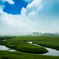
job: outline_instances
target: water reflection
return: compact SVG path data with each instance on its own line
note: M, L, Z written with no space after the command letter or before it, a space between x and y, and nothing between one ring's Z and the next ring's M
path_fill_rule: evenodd
M59 51L54 49L45 47L49 52L42 54L40 55L48 55L55 56L59 56ZM27 42L29 43L37 46L41 46L42 45L34 44L31 42Z
M59 51L57 50L45 47L49 52L42 54L45 55L50 55L55 56L59 56Z
M0 50L4 50L11 51L17 51L15 50L14 50L2 45L0 45Z
M48 55L55 56L59 56L59 51L54 49L45 47L49 52L48 52L40 55ZM15 50L14 50L2 45L0 45L0 50L4 50L11 51L17 51ZM31 43L33 42L27 42L29 43L37 46L41 46L37 44L35 44Z

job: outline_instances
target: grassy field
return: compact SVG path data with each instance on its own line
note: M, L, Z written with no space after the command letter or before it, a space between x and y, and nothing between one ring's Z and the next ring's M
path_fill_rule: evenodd
M17 36L0 36L0 42L5 39L7 40L8 39L15 38Z
M44 47L38 46L33 45L29 43L25 40L26 41L22 40L21 39L21 38L13 38L14 39L9 39L4 42L1 42L8 47L9 47L18 51L26 52L31 53L44 53L48 52ZM23 39L24 39L26 38L22 38Z
M51 48L58 50L59 50L59 37L46 37L42 38L37 38L39 39L32 42L39 45L40 45Z
M33 45L28 43L28 41L32 41L33 43L37 44L48 47L58 50L59 50L59 37L46 37L32 36L20 36L18 37L9 39L11 38L9 38L8 37L6 41L1 41L6 38L6 37L2 39L0 37L0 45L4 45L13 49L17 50L18 51L22 51L20 52L16 52L4 51L0 51L0 59L59 59L59 56L48 56L46 55L47 56L43 55L33 54L36 53L41 53L39 54L48 52L44 47L38 46Z
M4 51L0 51L0 59L59 59L59 56L48 56L46 55L47 56L42 55L32 54L20 52L16 52Z
M24 36L20 37L18 37L17 39L27 42L27 41L31 41L35 44L38 44L46 47L53 48L54 49L59 50L59 37L41 37L37 36L33 37L35 36L29 36L31 37L27 36L22 37ZM16 38L15 38L15 39L16 39Z

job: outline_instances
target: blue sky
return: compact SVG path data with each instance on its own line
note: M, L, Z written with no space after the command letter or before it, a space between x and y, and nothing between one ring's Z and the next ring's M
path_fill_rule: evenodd
M0 33L3 34L7 34L5 35L10 34L10 35L12 34L23 33L21 34L28 32L26 33L31 32L39 32L46 33L44 32L55 33L59 33L59 0L0 0Z
M5 7L3 11L8 13L11 14L20 14L21 12L22 7L27 8L25 7L29 4L28 3L23 1L24 0L12 0L16 3L14 4L13 5L13 6L7 2L4 3Z

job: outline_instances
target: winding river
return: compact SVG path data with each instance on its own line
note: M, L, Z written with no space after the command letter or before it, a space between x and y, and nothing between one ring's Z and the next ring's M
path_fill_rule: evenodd
M48 52L40 55L48 55L55 56L59 56L59 50L57 50L50 48L45 47L49 52ZM42 45L35 44L31 43L33 42L27 42L29 43L37 46L41 46ZM42 47L43 47L44 46L42 46Z
M38 54L41 55L48 55L55 56L59 56L59 51L54 49L45 47L49 52L42 54ZM0 50L4 50L11 51L15 51L17 50L11 49L3 45L0 45ZM29 43L37 46L41 46L37 44L35 44L31 43L33 42L27 42ZM5 41L5 40L4 39L4 41Z

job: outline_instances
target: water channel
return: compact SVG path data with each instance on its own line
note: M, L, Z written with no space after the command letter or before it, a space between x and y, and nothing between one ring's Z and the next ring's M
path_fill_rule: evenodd
M45 47L49 52L42 54L39 55L48 55L55 56L59 56L59 51L54 49ZM11 49L3 45L0 45L0 50L4 50L11 51L15 51L17 50ZM33 42L27 42L29 43L37 46L41 46L37 44L35 44L31 43ZM5 41L5 40L4 39L4 41Z
M56 50L51 48L45 47L49 52L42 54L40 55L48 55L55 56L59 56L59 50ZM33 42L27 42L29 43L37 46L41 46L42 45L35 44L31 43ZM42 46L42 47L43 47L44 46Z

